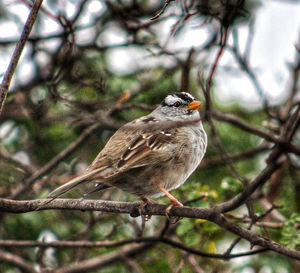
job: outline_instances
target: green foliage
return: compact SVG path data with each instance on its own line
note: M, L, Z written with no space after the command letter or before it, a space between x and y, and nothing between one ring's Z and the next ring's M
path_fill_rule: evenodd
M282 228L281 234L282 234L281 242L285 245L293 249L299 249L300 243L300 214L294 213L290 216L290 217L284 224Z
M243 186L242 182L237 179L236 179L232 177L224 177L222 180L221 184L221 188L225 195L228 196L233 196L237 194L242 190Z

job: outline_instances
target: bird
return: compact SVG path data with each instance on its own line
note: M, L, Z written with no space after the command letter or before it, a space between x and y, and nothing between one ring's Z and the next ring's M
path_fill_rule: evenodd
M156 198L164 195L170 199L171 203L170 210L174 206L184 206L169 192L183 184L199 165L206 151L207 143L207 136L200 117L199 109L202 103L194 98L189 92L177 92L167 95L164 99L150 114L134 120L120 127L112 136L94 160L83 173L51 192L48 197L54 199L83 184L91 183L94 187L88 193L100 191L111 187L115 187L135 195L143 201L142 207L152 202L148 198Z

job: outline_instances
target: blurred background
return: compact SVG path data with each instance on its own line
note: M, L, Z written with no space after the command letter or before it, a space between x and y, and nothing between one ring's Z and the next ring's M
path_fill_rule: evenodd
M188 91L204 103L200 110L209 139L208 151L201 165L184 185L172 193L182 202L190 201L189 206L205 208L229 199L239 193L245 182L254 179L266 165L265 160L273 144L225 118L232 115L272 135L278 135L281 127L299 102L300 44L300 1L240 0L178 0L174 1L142 0L51 0L45 0L39 12L37 20L22 55L0 121L0 196L15 199L30 199L45 198L50 191L85 170L113 133L124 123L149 113L167 94L179 91ZM208 258L161 243L149 245L127 258L122 257L122 247L37 249L32 247L6 247L6 251L18 256L25 262L31 264L34 272L48 272L97 257L103 258L110 254L119 255L115 261L81 272L212 272L273 273L299 272L299 262L271 252L227 260ZM0 214L0 239L49 241L66 240L115 241L158 234L166 224L165 218L154 216L144 227L139 218L98 212L60 211L49 210L18 215ZM299 157L290 154L285 163L265 186L258 190L253 205L256 215L262 215L271 207L275 209L252 227L246 205L228 215L236 222L293 249L299 249L300 200ZM183 219L168 229L168 236L186 246L208 253L225 253L237 237L209 222L195 219ZM0 76L3 77L32 5L30 0L1 0L0 5ZM135 196L113 189L94 194L88 198L122 201L137 201ZM23 272L21 267L4 259L0 266L0 272ZM248 251L251 245L242 239L233 249L233 253ZM78 198L82 196L83 190L70 193L67 197ZM168 204L167 198L160 198L154 202ZM294 139L294 143L300 145L299 131Z

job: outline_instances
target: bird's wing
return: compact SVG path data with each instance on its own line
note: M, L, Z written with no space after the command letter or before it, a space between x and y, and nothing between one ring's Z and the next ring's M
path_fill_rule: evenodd
M132 169L148 165L161 163L170 159L173 155L170 149L166 149L168 145L174 144L174 139L171 135L175 132L176 128L163 129L157 126L154 128L142 128L137 125L132 126L132 122L121 128L113 135L104 148L92 163L88 170L92 171L96 169L102 170L99 173L103 179L108 179ZM108 168L103 169L104 165Z
M131 144L122 155L120 159L117 164L118 169L121 171L128 169L136 168L150 164L162 162L168 160L171 154L164 152L167 145L171 144L172 139L169 134L167 134L163 131L159 132L149 133L140 134Z

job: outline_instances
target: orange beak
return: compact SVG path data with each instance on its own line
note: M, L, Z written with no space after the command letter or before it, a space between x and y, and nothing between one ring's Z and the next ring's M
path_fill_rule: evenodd
M194 101L190 102L188 106L186 107L190 109L196 110L201 107L202 103L199 101Z

